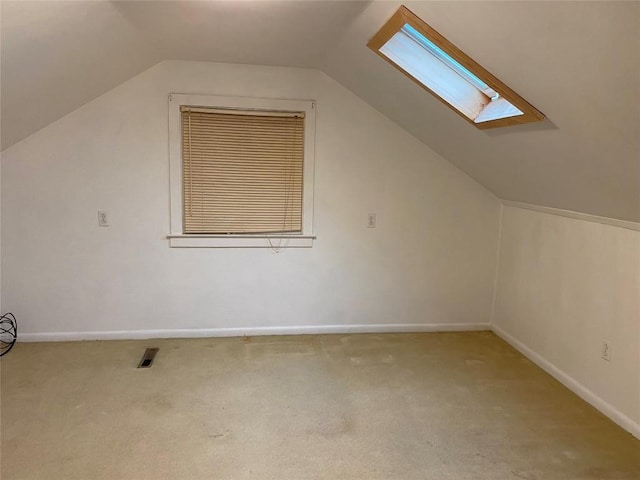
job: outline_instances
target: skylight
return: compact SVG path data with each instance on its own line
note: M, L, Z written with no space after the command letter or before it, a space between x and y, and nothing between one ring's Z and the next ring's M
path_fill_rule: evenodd
M538 121L544 119L543 115L514 92L407 9L403 5L369 42L369 47L424 88L447 104L478 128L485 129Z

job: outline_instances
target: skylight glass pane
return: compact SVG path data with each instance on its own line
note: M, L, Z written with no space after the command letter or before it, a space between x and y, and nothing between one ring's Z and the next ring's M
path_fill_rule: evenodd
M380 52L412 76L470 119L475 119L483 108L491 99L444 63L430 53L401 29L380 48Z
M483 81L409 24L405 24L378 50L384 55L475 123L480 123L498 119L522 115L522 111L503 98Z
M401 30L424 48L432 55L437 58L490 98L495 99L499 97L498 93L493 90L484 82L454 59L430 40L428 39L409 24L405 24Z

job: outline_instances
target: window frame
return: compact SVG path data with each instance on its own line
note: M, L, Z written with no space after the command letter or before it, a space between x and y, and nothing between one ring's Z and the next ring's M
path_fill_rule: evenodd
M188 247L205 248L226 247L271 248L277 249L293 247L311 247L315 238L313 231L313 210L315 151L315 118L316 102L312 100L298 100L192 94L171 93L168 98L169 118L169 164L170 198L170 233L167 237L171 247ZM287 112L305 112L304 136L302 233L285 234L184 234L182 166L181 106L226 109Z
M375 34L366 45L379 56L389 63L460 116L480 130L503 127L540 121L545 119L545 115L540 112L523 98L470 57L403 5L394 14ZM411 74L405 70L379 50L406 24L408 24L433 43L514 106L524 113L521 115L508 117L476 123Z

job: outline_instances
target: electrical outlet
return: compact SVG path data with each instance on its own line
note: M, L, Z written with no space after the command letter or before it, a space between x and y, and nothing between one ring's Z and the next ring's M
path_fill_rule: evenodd
M601 358L607 361L611 361L612 351L612 347L609 341L605 340L602 342L601 351Z
M110 226L109 225L107 213L106 211L100 211L99 209L98 214L98 222L99 226L104 227Z
M375 213L371 213L369 214L368 215L368 220L367 227L370 228L375 228L376 226L376 215Z

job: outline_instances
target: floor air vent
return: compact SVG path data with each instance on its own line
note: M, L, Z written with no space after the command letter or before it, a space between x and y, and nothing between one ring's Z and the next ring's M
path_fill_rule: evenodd
M159 349L157 348L147 348L144 353L142 358L139 364L138 363L138 368L148 368L152 366L155 357Z

